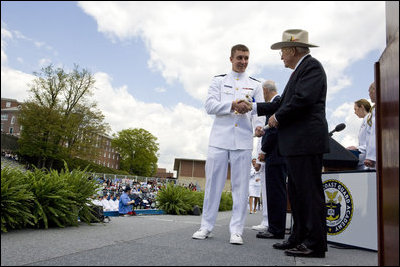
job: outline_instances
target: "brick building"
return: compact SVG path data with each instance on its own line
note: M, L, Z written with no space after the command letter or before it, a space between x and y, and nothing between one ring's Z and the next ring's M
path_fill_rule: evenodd
M166 178L170 179L174 178L174 173L170 172L167 172L165 168L157 168L157 172L154 176L154 177L161 178Z
M96 148L100 148L100 150L97 158L92 160L96 164L100 165L114 169L119 169L120 165L120 156L118 152L111 146L111 143L112 137L104 135L97 135L96 138L96 142L95 144Z
M4 133L19 137L23 126L18 125L17 115L19 111L20 106L24 104L14 99L1 98L1 132ZM115 149L111 147L111 143L112 137L104 135L97 135L96 138L95 146L100 149L98 156L94 159L86 159L98 164L107 167L115 169L119 169L120 165L120 155Z
M17 115L19 111L20 107L22 103L21 103L14 99L5 98L1 98L1 132L4 133L19 137L21 131L21 127L18 123L17 119Z
M177 158L176 157L174 164L174 169L177 173L178 184L187 184L192 183L199 186L202 191L204 191L206 179L205 174L205 165L206 161L203 160ZM228 167L227 179L225 183L224 191L231 191L230 174L230 167Z

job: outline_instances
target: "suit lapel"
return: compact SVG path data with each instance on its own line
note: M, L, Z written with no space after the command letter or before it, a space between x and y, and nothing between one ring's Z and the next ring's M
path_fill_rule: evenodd
M300 68L307 59L311 57L311 55L307 55L292 73L283 92L281 96L281 101L283 101L289 86L293 80L293 79L297 79L294 74L297 73L298 69L300 69Z

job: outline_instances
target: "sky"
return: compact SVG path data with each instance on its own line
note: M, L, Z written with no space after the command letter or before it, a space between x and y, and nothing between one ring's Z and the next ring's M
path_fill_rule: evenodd
M21 102L29 98L29 83L36 77L32 74L51 64L70 72L75 64L90 71L96 79L93 101L96 101L111 129L110 135L129 128L143 128L155 136L160 147L158 166L172 173L175 158L206 160L209 136L214 117L205 113L204 104L212 77L230 72L232 68L229 58L231 46L244 43L250 50L249 64L246 72L257 79L275 81L281 95L292 70L285 68L277 50L270 50L271 44L282 41L282 32L288 29L303 29L309 32L309 42L320 46L311 50L311 55L319 60L325 68L328 80L326 115L330 132L338 123L346 123L344 131L334 133L333 138L345 147L358 144L358 131L362 121L353 112L354 101L363 98L369 100L368 87L374 79L374 63L378 61L386 46L385 1L332 2L304 1L289 2L279 1L224 1L220 2L208 1L159 1L132 2L102 1L1 1L1 97L15 99Z

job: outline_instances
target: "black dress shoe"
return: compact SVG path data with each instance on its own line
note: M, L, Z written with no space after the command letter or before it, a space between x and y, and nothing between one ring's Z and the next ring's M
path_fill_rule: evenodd
M285 250L285 254L289 256L304 257L323 258L325 258L325 252L316 251L309 248L305 245L303 244L299 244L301 245L296 246L296 248L289 249Z
M256 236L257 238L270 239L284 239L284 235L276 235L268 231L263 231L265 232L259 232Z
M281 250L285 250L295 248L296 246L297 245L293 243L288 241L284 241L283 243L279 243L273 244L273 248Z

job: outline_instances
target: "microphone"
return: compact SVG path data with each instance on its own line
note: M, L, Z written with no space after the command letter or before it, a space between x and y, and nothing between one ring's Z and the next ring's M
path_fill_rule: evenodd
M335 127L335 129L330 132L329 131L329 136L332 136L334 132L339 132L343 130L344 128L345 130L346 125L343 123L339 124Z

